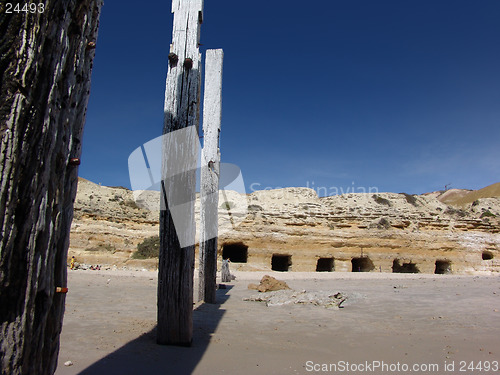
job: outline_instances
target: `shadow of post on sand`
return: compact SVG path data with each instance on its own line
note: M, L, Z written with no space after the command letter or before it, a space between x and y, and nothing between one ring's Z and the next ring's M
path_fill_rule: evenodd
M191 374L199 363L210 343L212 335L216 330L225 312L221 307L229 297L228 292L233 286L225 285L225 289L217 289L216 304L201 304L193 311L193 342L191 347L164 346L156 344L156 327L108 355L79 373L81 375L127 375L146 374L150 375L179 374Z

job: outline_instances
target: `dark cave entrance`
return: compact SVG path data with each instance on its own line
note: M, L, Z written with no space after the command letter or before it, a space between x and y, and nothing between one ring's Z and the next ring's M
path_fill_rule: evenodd
M352 266L352 272L369 272L375 269L375 267L372 261L369 257L357 257L359 258L354 258L351 260Z
M452 273L451 267L452 263L450 261L446 260L437 260L435 263L435 274L448 274Z
M286 272L288 271L292 264L291 255L275 254L273 254L271 262L271 269L275 271Z
M222 259L230 259L231 262L236 263L247 263L248 257L248 246L244 245L244 244L240 242L238 243L232 243L223 245L222 252Z
M489 251L483 251L482 254L482 260L492 260L494 257L493 253Z
M328 258L318 258L317 263L316 272L332 272L334 269L334 259L335 258L332 257Z
M420 273L420 271L415 263L410 262L406 263L403 263L401 266L399 259L394 259L392 268L392 272L395 273Z

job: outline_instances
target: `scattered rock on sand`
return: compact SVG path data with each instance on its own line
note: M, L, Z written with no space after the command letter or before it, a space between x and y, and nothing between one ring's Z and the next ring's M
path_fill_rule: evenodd
M249 283L251 284L248 284L248 289L253 290L258 290L259 286L259 285L253 283Z
M65 364L63 365L68 367L73 365L73 362L71 361L67 361L64 363Z
M318 291L314 292L287 290L278 290L280 291L267 292L254 295L244 299L244 301L249 301L266 302L266 306L279 306L291 304L309 304L323 307L336 309L341 308L342 303L344 303L348 296L338 292L334 293L327 291Z
M267 275L265 275L261 280L259 285L254 284L250 284L248 285L248 289L252 289L257 290L260 292L265 292L283 290L290 289L286 282L278 280L275 278L271 276Z

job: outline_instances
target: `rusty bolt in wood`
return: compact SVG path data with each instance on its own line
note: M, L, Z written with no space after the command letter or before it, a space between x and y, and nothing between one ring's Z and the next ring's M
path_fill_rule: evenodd
M184 62L184 67L187 71L188 70L192 69L193 65L193 60L190 58L186 58Z
M178 56L174 53L169 53L168 57L169 63L171 67L175 67L177 65L178 61Z
M82 163L81 162L79 158L73 158L69 159L69 165L72 166L78 166Z

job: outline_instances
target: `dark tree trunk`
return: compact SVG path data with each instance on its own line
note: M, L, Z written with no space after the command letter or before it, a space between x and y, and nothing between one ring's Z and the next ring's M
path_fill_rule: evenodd
M46 0L37 2L43 4L43 13L6 13L5 3L0 5L0 213L0 361L2 374L52 374L56 369L65 298L64 293L56 293L56 287L66 287L66 267L69 235L77 184L77 163L73 159L80 158L82 133L90 88L90 78L101 5L101 0Z

